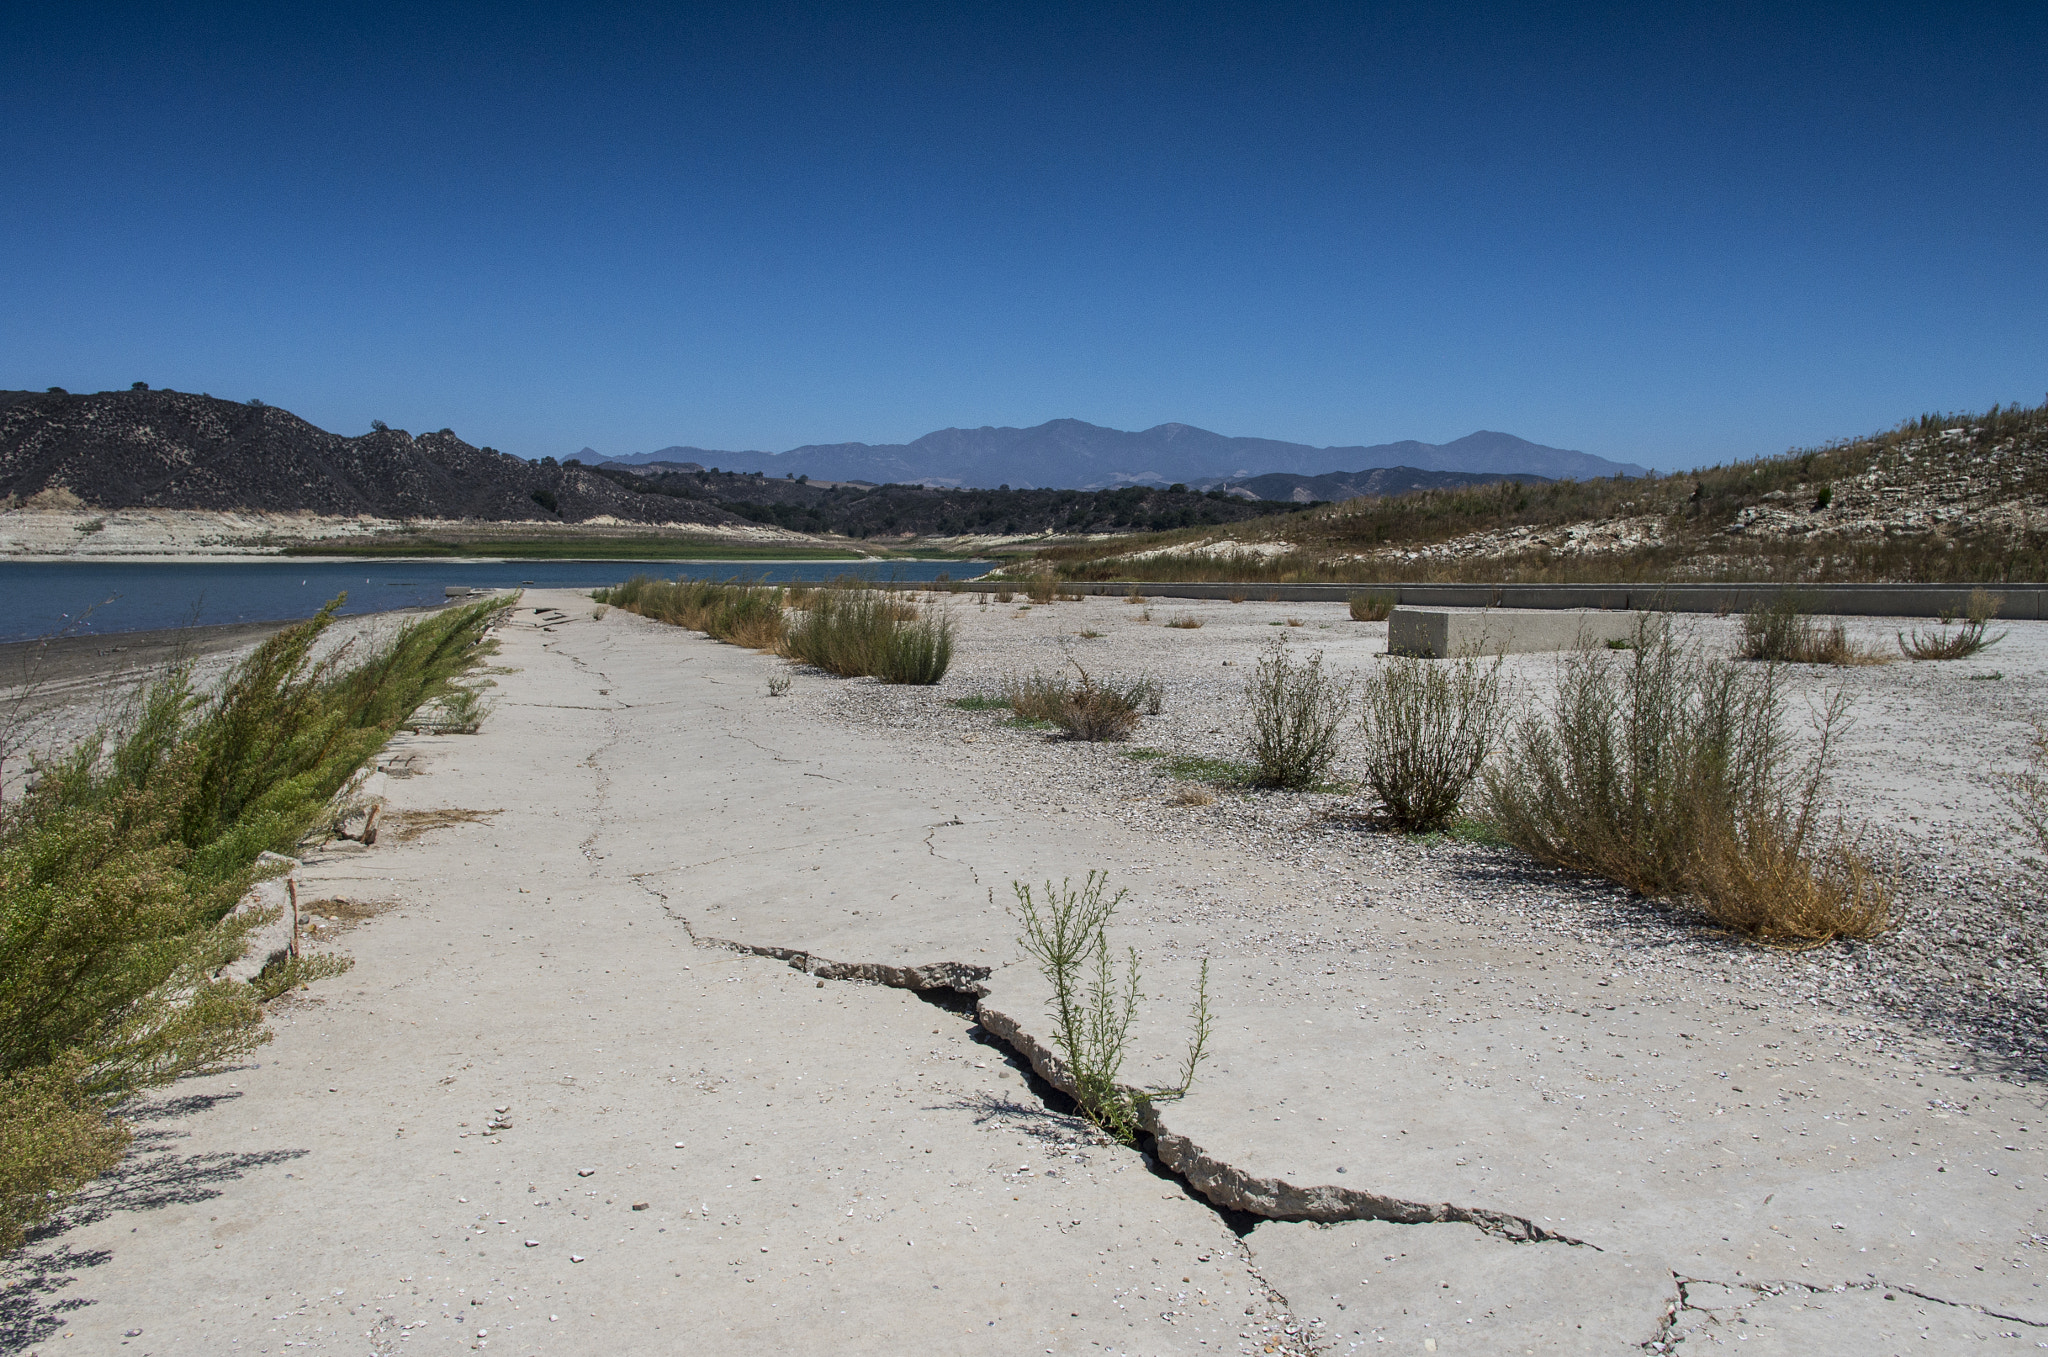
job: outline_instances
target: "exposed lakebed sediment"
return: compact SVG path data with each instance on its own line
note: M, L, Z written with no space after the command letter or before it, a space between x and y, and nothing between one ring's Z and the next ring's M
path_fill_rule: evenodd
M478 1331L547 1351L625 1350L685 1334L835 1350L1329 1351L1385 1340L1444 1351L1618 1351L1737 1335L1802 1351L1886 1351L1885 1341L1975 1338L2032 1350L2048 1312L2037 1284L2038 1098L2022 1060L1993 1078L1989 1043L1913 1022L1860 952L1788 957L1705 936L1697 925L1480 850L1361 832L1331 798L1226 797L1212 808L1169 805L1173 785L1111 747L1071 747L942 704L1072 650L1094 669L1153 670L1167 680L1168 710L1137 741L1226 753L1239 668L1275 632L1369 664L1373 630L1327 605L1199 605L1201 630L1145 626L1139 607L1099 600L1020 615L964 608L957 671L938 693L799 675L789 698L764 689L781 663L568 597L504 629L502 707L477 737L403 737L393 811L458 807L493 814L409 842L336 848L304 870L313 892L392 906L341 940L357 970L289 1007L259 1069L198 1082L97 1219L82 1218L36 1247L106 1260L72 1268L75 1332L124 1332L147 1319L179 1339L153 1351L217 1351L227 1337L360 1349L365 1333L420 1352ZM1151 1143L1176 1178L1101 1142L1036 1097L1021 1064L1048 1065L1038 977L1020 960L1004 905L1010 883L1108 870L1131 890L1116 940L1146 960L1145 1016L1134 1036L1133 1083L1162 1082L1178 1057L1185 1001L1198 958L1210 956L1215 1054L1186 1101L1164 1106ZM1958 823L1977 813L1965 767L1972 727L1894 764L1914 777L1911 803ZM150 1213L125 1209L146 1188L148 1154L230 1165L206 1192ZM883 986L972 991L981 1027ZM1932 704L1873 688L1864 738ZM2016 717L1981 703L1935 713L1978 725L1989 741ZM1995 856L1971 869L1988 884L2022 881ZM2011 675L2032 637L1993 657Z

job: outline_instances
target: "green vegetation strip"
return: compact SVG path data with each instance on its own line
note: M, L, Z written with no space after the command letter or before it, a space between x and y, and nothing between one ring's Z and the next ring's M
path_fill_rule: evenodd
M867 558L852 550L795 546L739 546L705 541L571 537L539 539L482 539L466 540L381 538L371 541L296 543L283 549L286 556L333 556L371 558L443 558L474 557L520 559L771 561L855 561Z
M235 910L266 870L257 862L264 851L289 852L333 815L332 802L400 726L424 703L461 699L456 679L489 652L484 631L508 599L443 611L412 623L368 653L345 646L315 653L342 599L314 618L269 638L210 691L195 689L190 665L174 668L137 693L124 715L69 751L36 761L38 789L0 808L0 1254L11 1250L70 1194L118 1162L131 1134L113 1109L136 1091L230 1064L266 1041L261 1003L347 964L333 956L274 959L251 984L220 976L276 912Z

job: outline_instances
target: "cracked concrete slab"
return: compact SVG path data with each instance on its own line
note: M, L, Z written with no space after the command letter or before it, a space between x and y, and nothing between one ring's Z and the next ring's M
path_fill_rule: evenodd
M1639 1352L1662 1332L1664 1317L1680 1300L1676 1280L1658 1266L1582 1246L1558 1244L1518 1245L1464 1224L1403 1225L1361 1221L1331 1225L1267 1222L1247 1237L1254 1262L1328 1353L1343 1353L1387 1343L1391 1351L1457 1354L1613 1354Z
M2048 1335L2040 1326L1979 1308L1930 1299L1905 1289L1876 1283L1820 1289L1796 1287L1745 1288L1695 1282L1684 1285L1684 1298L1662 1340L1662 1350L1691 1357L1704 1352L1725 1349L1774 1357L1823 1352L1867 1354L1871 1357L1902 1357L1907 1354L1966 1345L1971 1352L2012 1353L2039 1351Z
M229 1101L164 1122L199 1156L306 1152L318 1164L320 1191L255 1161L219 1190L248 1224L210 1259L181 1257L201 1212L120 1211L48 1236L40 1257L105 1248L107 1261L71 1272L77 1332L102 1334L201 1294L219 1307L209 1335L266 1336L257 1294L304 1300L276 1332L340 1343L346 1306L314 1281L428 1312L455 1286L521 1307L546 1297L551 1351L619 1350L681 1320L775 1345L943 1341L960 1314L1009 1315L1036 1350L1295 1350L1315 1345L1317 1280L1352 1268L1362 1232L1400 1230L1464 1260L1473 1302L1499 1314L1556 1266L1584 1279L1582 1313L1604 1343L1657 1332L1666 1294L1637 1278L1719 1277L1733 1285L1890 1283L2032 1322L2048 1316L2033 1267L2041 1168L2033 1093L1897 1051L1847 1047L1826 1015L1763 1002L1735 986L1674 991L1643 985L1599 944L1535 946L1392 899L1443 878L1389 874L1339 881L1315 854L1265 858L1226 841L1134 836L1102 794L1013 780L983 737L855 729L805 693L848 692L841 681L800 675L798 700L764 694L778 662L615 611L599 624L566 593L507 631L499 713L478 737L404 737L394 802L420 808L505 807L490 823L439 830L410 845L335 849L305 869L314 891L401 903L348 936L358 970L303 999ZM1155 1110L1160 1158L1228 1210L1320 1220L1384 1217L1429 1224L1257 1225L1247 1254L1218 1215L1130 1151L1090 1148L1085 1185L1060 1156L1081 1142L1026 1092L1026 1056L1044 1066L1043 983L1020 959L1005 904L1010 881L1078 876L1098 866L1134 891L1115 931L1145 952L1147 1004L1130 1075L1154 1083L1178 1060L1183 1001L1200 957L1214 957L1215 1053L1188 1099ZM908 1285L877 1234L829 1265L865 1293L831 1313L824 1273L746 1277L744 1243L775 1258L818 1243L824 1205L861 1212L862 1187L974 1228L949 1236L929 1293ZM593 1249L627 1197L650 1203L606 1244L625 1272L549 1260L549 1271L439 1251L460 1225L516 1235L543 1212L588 1202ZM860 982L984 995L982 1029L1024 1054L1008 1066L962 1016ZM788 1197L754 1188L732 1144L807 1187ZM688 1182L701 1209L645 1225L662 1184ZM628 1173L607 1203L567 1179L602 1149L601 1173ZM484 1185L478 1164L524 1142L532 1155ZM442 1141L430 1155L398 1129L433 1122ZM1010 1189L1012 1216L988 1221L998 1182ZM515 1124L484 1136L501 1102Z

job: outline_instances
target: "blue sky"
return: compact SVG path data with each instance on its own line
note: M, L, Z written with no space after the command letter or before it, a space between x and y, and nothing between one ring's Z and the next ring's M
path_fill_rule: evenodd
M1232 433L1331 444L1450 439L1483 427L1665 468L1751 456L1883 427L1918 412L2043 399L2048 383L2048 108L2039 73L2048 6L1998 6L843 6L753 4L726 7L10 6L0 18L0 386L97 390L138 381L281 405L335 431L441 428L523 455L903 440L944 425L1029 424L1064 415L1131 429L1174 419Z

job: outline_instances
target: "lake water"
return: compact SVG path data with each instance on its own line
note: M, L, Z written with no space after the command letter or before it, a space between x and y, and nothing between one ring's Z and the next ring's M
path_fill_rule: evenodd
M955 579L971 578L990 569L989 563L930 561L681 562L675 561L331 561L258 559L230 561L139 563L112 561L0 562L0 641L24 640L61 633L96 634L242 622L294 620L310 616L336 595L345 593L344 615L440 603L447 585L592 588L616 584L634 575L771 581L826 581L849 573L881 580L928 582L945 572Z

